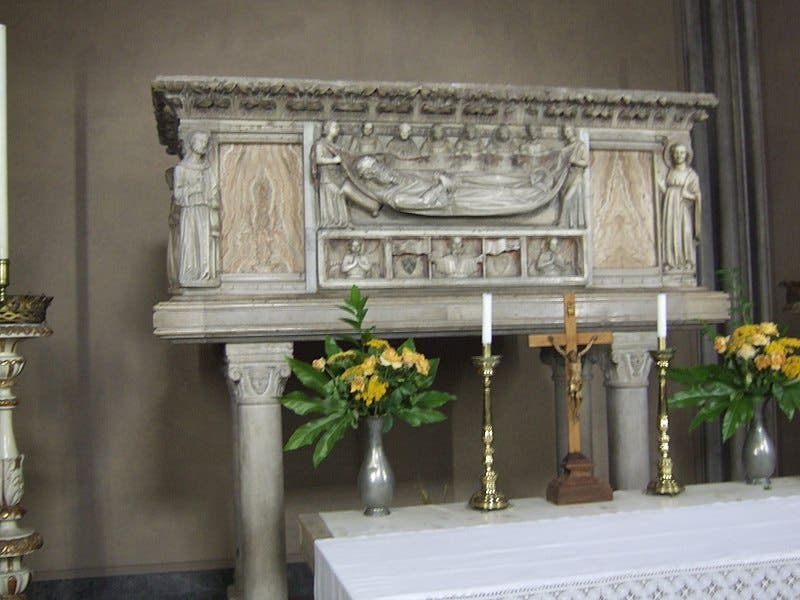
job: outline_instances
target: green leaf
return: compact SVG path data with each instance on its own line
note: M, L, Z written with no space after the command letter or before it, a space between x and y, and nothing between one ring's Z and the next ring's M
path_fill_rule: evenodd
M321 372L315 369L309 364L294 358L287 358L287 361L295 375L302 384L320 394L324 394L324 388L329 380L327 376Z
M297 390L291 392L279 399L283 406L299 415L305 415L311 413L320 413L325 412L322 398L309 396L304 392Z
M320 438L313 452L313 464L315 468L327 457L336 443L343 437L345 432L351 421L349 415L346 414L339 417L325 433Z
M425 424L440 422L446 419L445 415L439 411L434 409L413 408L409 409L403 409L399 410L397 416L410 425L416 427Z
M394 416L391 414L385 414L384 417L383 434L388 433L392 428L394 424Z
M412 399L412 403L415 407L426 408L436 408L456 398L452 394L445 392L432 390L428 390L418 395Z
M335 340L329 334L325 338L324 343L325 353L327 357L329 357L337 353L342 351L342 350Z
M712 421L719 418L726 408L728 404L716 401L709 404L700 409L695 415L690 424L689 428L690 432L702 423L708 421Z
M795 411L795 405L790 398L786 397L785 395L781 395L778 399L776 396L776 400L779 406L789 420L793 418Z
M313 443L319 435L329 427L334 422L341 418L341 413L335 413L321 418L310 421L299 427L291 436L284 446L284 451L288 451L297 449Z
M415 343L413 338L407 338L403 343L398 346L397 350L401 352L403 348L407 348L412 351L416 351Z
M726 441L732 437L738 427L734 420L734 414L732 410L727 410L723 418L722 428L723 436L723 441Z
M669 406L679 407L683 407L695 405L701 405L707 401L713 399L722 399L729 398L734 391L726 386L721 386L716 388L712 387L707 388L703 387L695 387L677 392L669 397L668 402Z

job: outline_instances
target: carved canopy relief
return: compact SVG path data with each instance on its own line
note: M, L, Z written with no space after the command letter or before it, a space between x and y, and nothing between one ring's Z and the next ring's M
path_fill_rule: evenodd
M304 242L303 173L302 144L271 144L221 144L220 149L220 174L222 214L222 236L221 243L223 272L235 274L254 273L304 273Z
M592 211L594 228L593 247L595 267L601 269L622 269L655 267L657 263L655 236L653 165L653 154L649 152L593 150L591 154L591 177L593 194Z

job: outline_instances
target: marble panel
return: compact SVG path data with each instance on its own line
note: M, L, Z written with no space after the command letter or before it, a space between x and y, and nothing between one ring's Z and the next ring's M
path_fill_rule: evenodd
M630 269L653 267L657 265L653 172L653 156L651 152L594 150L591 154L591 172L593 196L592 207L594 265L599 269Z
M220 149L220 175L222 226L221 252L223 273L295 274L304 272L304 221L302 144L221 144Z

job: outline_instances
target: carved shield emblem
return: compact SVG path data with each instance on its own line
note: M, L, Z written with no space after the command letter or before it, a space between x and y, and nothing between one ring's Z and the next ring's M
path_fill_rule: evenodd
M403 269L408 275L412 275L416 271L418 264L418 257L413 255L406 255L401 258L401 265Z

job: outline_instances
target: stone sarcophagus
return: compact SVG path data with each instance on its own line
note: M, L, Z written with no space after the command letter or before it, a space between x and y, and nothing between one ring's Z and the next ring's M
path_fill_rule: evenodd
M285 361L294 340L313 339L344 330L337 308L345 289L355 284L370 291L370 318L384 335L464 335L480 331L482 291L494 291L494 329L500 334L551 331L564 328L563 291L576 291L578 328L614 330L614 342L604 364L609 401L609 429L629 432L609 442L612 483L619 487L643 485L648 481L647 349L655 344L656 292L668 292L670 322L683 325L727 319L727 295L698 286L697 251L703 203L699 178L692 166L691 128L715 106L715 97L705 94L445 84L356 83L260 79L161 77L152 88L160 141L180 160L167 174L170 200L167 268L172 298L155 306L155 334L171 340L226 343L227 377L234 402L238 543L235 597L285 599L280 408L275 401L289 376ZM554 381L563 388L563 363L554 360Z
M696 252L702 201L697 173L693 170L690 131L716 103L711 95L693 94L446 85L353 84L307 81L159 78L152 88L162 144L183 159L168 175L172 196L168 270L173 294L193 297L306 295L356 284L365 288L420 289L502 288L533 290L555 286L594 289L696 287Z

